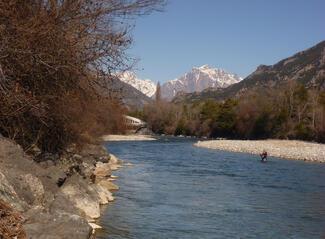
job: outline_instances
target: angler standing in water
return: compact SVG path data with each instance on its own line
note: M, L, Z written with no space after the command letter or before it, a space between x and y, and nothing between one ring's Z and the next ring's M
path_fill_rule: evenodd
M267 151L266 150L262 150L264 151L260 154L261 160L261 162L267 162Z

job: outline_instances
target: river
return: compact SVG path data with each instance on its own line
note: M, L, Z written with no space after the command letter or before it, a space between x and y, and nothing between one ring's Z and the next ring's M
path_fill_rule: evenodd
M260 163L258 156L192 147L195 141L187 139L163 138L156 141L128 142L116 142L106 143L109 150L120 158L135 165L114 172L119 177L116 182L120 187L120 191L116 192L116 201L107 207L100 222L104 229L96 238L103 239L119 239L123 238L142 239L203 239L226 238L250 238L262 239L272 238L317 239L325 237L325 164L270 158L268 163Z

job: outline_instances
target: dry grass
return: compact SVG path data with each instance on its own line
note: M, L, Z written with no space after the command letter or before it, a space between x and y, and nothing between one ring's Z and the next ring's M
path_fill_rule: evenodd
M9 205L4 202L0 200L0 238L3 239L13 239L11 238L23 239L27 238L27 237L22 225L23 219L21 215L13 210Z

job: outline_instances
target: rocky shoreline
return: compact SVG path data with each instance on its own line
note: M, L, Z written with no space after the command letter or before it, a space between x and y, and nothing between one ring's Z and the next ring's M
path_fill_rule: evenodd
M199 141L193 145L199 147L236 152L248 153L253 154L260 154L263 150L267 151L269 156L270 156L288 159L300 160L316 162L325 162L325 144L321 144L301 141L291 140L210 140L206 141Z
M82 239L95 238L94 232L101 227L95 223L100 216L100 205L107 204L114 200L113 192L119 188L112 182L115 178L111 172L121 167L121 161L111 154L101 145L87 145L81 149L71 146L63 155L44 155L36 162L37 156L33 158L25 154L20 146L8 139L0 137L0 212L7 211L19 218L24 232L16 235L17 239L24 238L61 239L65 238L74 239ZM14 237L7 237L1 223L10 220L4 216L0 218L0 238L5 239ZM21 224L12 223L14 227Z

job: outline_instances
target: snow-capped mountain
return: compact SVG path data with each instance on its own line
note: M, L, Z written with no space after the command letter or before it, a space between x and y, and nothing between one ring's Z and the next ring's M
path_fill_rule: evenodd
M136 74L132 72L128 71L119 75L119 79L124 82L132 86L141 92L149 97L151 97L155 94L156 90L156 85L153 81L146 79L145 80L137 78Z
M193 67L191 71L180 77L173 80L167 82L162 85L161 90L162 97L169 100L175 97L177 93L181 92L188 93L196 92L200 92L208 88L225 88L229 86L242 80L243 79L235 74L229 73L224 70L215 68L211 68L209 65L204 65L200 67Z

